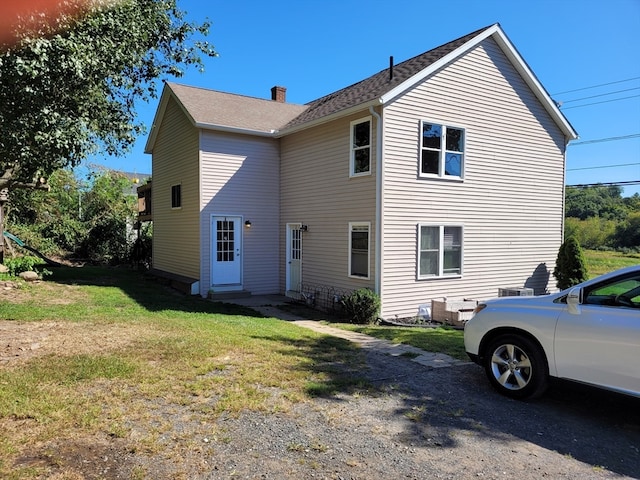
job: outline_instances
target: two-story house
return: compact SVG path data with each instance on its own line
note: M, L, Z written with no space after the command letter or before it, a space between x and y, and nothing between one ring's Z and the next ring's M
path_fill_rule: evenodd
M435 298L484 298L497 296L499 287L527 286L542 294L547 291L563 231L566 144L578 135L497 23L394 65L360 82L304 105L286 103L284 87L273 87L271 99L261 99L171 83L166 83L145 150L153 155L153 266L156 271L177 275L191 283L191 292L205 296L222 292L279 293L294 297L369 288L381 295L383 317L416 315L419 306Z

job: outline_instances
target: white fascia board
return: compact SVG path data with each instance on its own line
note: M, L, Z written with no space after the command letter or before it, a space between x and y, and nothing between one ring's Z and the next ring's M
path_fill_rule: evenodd
M492 36L542 104L562 130L568 140L574 140L579 136L541 84L498 24L494 24L466 43L385 94L380 99L382 104L386 104L396 98L415 85L453 61L460 56L473 48L486 39Z
M542 104L554 120L562 130L569 141L578 138L578 134L546 90L538 80L533 72L503 31L499 27L494 34L494 39L531 89Z
M276 130L266 131L255 130L237 127L228 126L203 123L194 123L194 126L203 130L218 131L230 133L235 133L255 136L268 137L274 137L277 132Z
M412 87L443 67L450 63L467 51L468 51L500 29L497 23L485 30L480 34L450 53L396 87L385 94L381 98L381 103L385 104L399 96Z
M277 138L309 128L317 126L334 120L343 117L345 117L363 110L368 110L370 106L376 106L381 104L381 98L376 98L374 99L354 106L347 109L338 111L332 114L318 118L312 121L303 123L287 129L282 130L278 130L274 132Z
M155 143L159 127L166 110L169 100L172 96L191 123L195 125L195 119L190 114L176 95L171 88L169 83L165 83L161 97L160 102L153 119L151 130L145 145L144 153L151 154Z

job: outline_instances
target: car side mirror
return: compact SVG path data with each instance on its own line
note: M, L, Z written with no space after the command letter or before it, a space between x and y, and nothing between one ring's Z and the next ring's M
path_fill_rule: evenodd
M580 306L582 298L582 288L577 287L570 290L567 296L567 301L568 309L569 313L576 314L580 314Z

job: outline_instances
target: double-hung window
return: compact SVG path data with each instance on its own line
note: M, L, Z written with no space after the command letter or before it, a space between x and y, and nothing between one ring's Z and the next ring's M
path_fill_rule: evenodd
M354 176L370 174L371 168L371 117L358 120L351 122L350 145L350 176Z
M462 244L463 230L461 226L436 225L424 225L422 224L418 226L418 277L423 278L457 276L462 275Z
M370 222L357 223L353 222L349 224L349 276L369 279L370 250Z
M420 171L420 177L434 177L460 179L463 177L464 167L465 133L464 129L450 126L423 121L421 122Z
M173 185L171 188L171 208L181 208L181 186L182 185L178 184L177 185Z

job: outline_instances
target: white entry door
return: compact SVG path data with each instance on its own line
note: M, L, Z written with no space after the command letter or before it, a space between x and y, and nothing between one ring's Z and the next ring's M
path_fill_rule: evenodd
M286 247L287 251L286 260L286 295L291 297L298 298L300 297L302 278L302 224L287 224Z
M241 216L213 216L211 223L211 280L212 286L218 291L241 289L242 285L241 282L242 264L241 260L242 246Z

